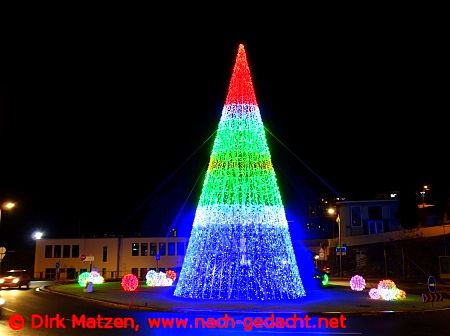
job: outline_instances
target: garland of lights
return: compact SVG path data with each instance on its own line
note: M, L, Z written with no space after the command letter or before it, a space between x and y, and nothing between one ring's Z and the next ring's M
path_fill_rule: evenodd
M134 291L136 290L139 284L139 281L135 274L127 274L122 278L121 285L124 290L125 291L129 292Z
M177 275L175 271L171 270L167 270L166 273L166 277L171 279L173 283L174 282L175 282Z
M294 254L287 221L272 162L259 109L254 92L253 85L244 47L240 45L228 91L196 213L190 239L183 266L174 296L203 299L254 300L295 299L305 295Z

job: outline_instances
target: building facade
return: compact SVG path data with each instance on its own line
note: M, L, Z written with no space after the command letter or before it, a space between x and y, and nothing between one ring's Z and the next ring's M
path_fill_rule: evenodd
M401 226L399 218L399 203L398 199L382 199L378 200L352 201L343 201L337 202L340 223L341 237L364 235L374 235L382 233L401 230Z
M97 271L106 279L117 279L128 273L132 273L143 279L149 270L164 271L168 269L179 271L182 265L188 241L187 237L128 237L126 238L86 238L64 239L42 239L36 241L34 275L35 279L74 279L82 272L93 270Z

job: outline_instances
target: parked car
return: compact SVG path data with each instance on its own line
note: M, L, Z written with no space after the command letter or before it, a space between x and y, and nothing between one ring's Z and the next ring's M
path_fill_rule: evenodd
M3 287L14 287L21 288L22 286L26 286L26 288L29 288L31 278L27 272L26 270L9 270L11 271L7 271L5 275L1 276L0 277L0 288Z

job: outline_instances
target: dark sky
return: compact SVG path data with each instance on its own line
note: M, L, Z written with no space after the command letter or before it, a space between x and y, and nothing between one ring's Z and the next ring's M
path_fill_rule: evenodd
M50 236L114 233L160 233L168 230L208 159L210 142L186 164L181 164L217 127L238 44L245 43L264 124L323 178L345 195L360 195L404 188L414 189L425 183L433 186L448 187L446 162L448 155L448 124L444 121L448 112L448 52L439 30L432 27L382 23L353 26L348 24L316 22L306 28L275 31L216 32L209 30L174 29L165 31L148 26L66 25L36 24L14 34L6 51L8 60L1 64L0 129L1 156L0 165L0 200L12 198L19 203L14 213L3 214L0 232L0 240L13 245L29 236L34 229L40 228ZM275 167L303 175L302 166L271 138L269 139ZM188 211L200 196L195 188L184 209ZM181 165L181 169L166 183L161 182ZM279 172L281 186L289 183Z

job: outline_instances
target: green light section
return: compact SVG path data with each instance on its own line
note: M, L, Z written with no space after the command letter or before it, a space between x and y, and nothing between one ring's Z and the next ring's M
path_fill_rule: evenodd
M270 154L266 139L262 121L248 116L250 117L231 118L223 118L220 123L217 134L212 153L212 157L215 158L239 160L251 159L253 157L246 157L249 155L253 155L260 156L265 159L270 159Z
M259 205L283 207L274 169L272 163L263 125L259 114L259 110L255 105L243 112L236 113L233 107L225 107L219 126L201 196L198 206L211 205ZM243 106L238 106L235 110L242 110Z

